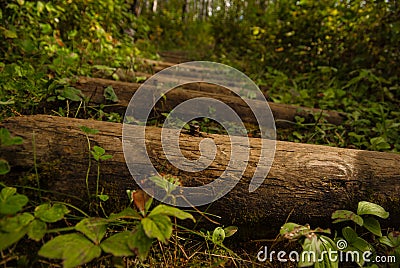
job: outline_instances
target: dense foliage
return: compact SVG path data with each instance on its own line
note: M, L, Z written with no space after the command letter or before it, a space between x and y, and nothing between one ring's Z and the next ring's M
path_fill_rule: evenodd
M398 131L400 125L398 108L400 96L399 77L400 66L399 62L400 10L397 1L338 1L334 0L314 1L290 1L286 0L274 1L202 1L212 4L208 16L199 18L195 13L183 18L177 1L170 1L152 22L161 34L158 39L164 47L181 49L177 44L185 44L184 49L191 50L195 56L218 61L238 68L246 73L265 89L268 96L272 101L346 112L349 120L340 127L320 125L315 128L314 124L306 125L303 119L299 118L297 131L289 133L278 133L280 139L326 144L337 146L379 150L399 151L400 137ZM229 8L224 7L223 3L229 3Z

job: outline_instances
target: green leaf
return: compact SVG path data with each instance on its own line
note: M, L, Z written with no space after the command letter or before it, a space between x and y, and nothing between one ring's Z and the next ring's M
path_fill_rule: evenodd
M378 220L372 217L365 217L363 227L364 227L372 233L380 237L382 237L382 234L380 224Z
M111 159L113 156L111 155L102 155L102 157L101 155L99 159L104 161L105 160Z
M99 133L99 130L90 128L85 126L81 126L79 127L84 133L89 134L95 135L95 134Z
M75 229L79 231L85 235L96 244L100 244L101 239L102 240L106 233L107 227L106 229L107 220L106 220L102 218L86 218L79 222L75 227Z
M18 145L22 144L23 140L21 137L11 137L11 135L9 131L5 128L0 128L0 146L7 146Z
M75 267L87 263L96 258L100 257L101 253L101 248L98 246L92 243L81 234L75 233L71 234L61 235L53 239L48 242L42 246L38 253L40 256L53 259L64 259L63 266L66 267Z
M385 209L377 204L365 201L361 201L360 203L359 201L357 212L358 215L363 215L368 214L380 217L381 218L385 219L389 217L389 213L385 211Z
M386 236L379 238L380 242L390 247L394 248L399 247L400 249L400 232L398 231L393 231Z
M0 175L4 175L10 172L11 169L7 160L3 159L0 159Z
M365 240L359 237L357 237L353 243L351 243L352 246L358 250L363 253L367 251L373 251L373 247Z
M134 232L133 237L132 239L128 241L128 244L131 250L135 252L135 254L139 256L139 258L143 261L145 260L150 250L153 240L147 236L143 228L143 224L139 224L137 227L136 231Z
M333 223L336 223L350 220L361 226L363 225L363 218L351 211L345 210L337 210L332 213L332 217L330 218L334 219Z
M116 95L114 90L112 86L107 86L109 87L105 88L104 92L104 96L106 100L114 102L118 102L119 101L117 95Z
M40 241L43 237L45 235L47 228L47 226L43 221L36 219L29 224L28 231L28 237L33 240L38 241Z
M212 237L212 242L217 245L222 244L225 238L225 232L223 228L221 227L216 227L213 232Z
M96 161L99 161L101 156L103 156L105 153L105 149L101 147L98 146L94 146L91 152L92 155Z
M358 237L358 235L351 227L347 226L342 229L342 233L344 237L349 243L353 243Z
M229 226L224 228L225 233L225 237L229 237L233 235L238 231L238 227L234 226Z
M144 230L146 234L149 238L155 238L162 242L166 244L172 234L172 225L171 220L168 216L160 214L156 214L142 219L141 222Z
M25 212L12 217L7 217L1 220L0 223L0 230L7 232L18 232L22 229L29 225L32 220L34 220L34 216L29 213Z
M129 207L127 207L122 211L116 214L112 213L109 217L110 220L114 220L122 218L134 219L138 219L138 220L142 218L139 213L135 210Z
M149 215L150 216L159 214L171 216L175 217L182 220L186 219L190 219L194 221L195 223L195 220L193 216L189 213L185 212L180 209L173 207L161 204L154 208Z
M27 196L19 194L16 194L16 189L12 187L6 187L1 190L0 197L0 214L6 215L10 215L15 214L21 210L27 204L29 200Z
M9 247L20 240L22 238L23 238L28 231L28 227L26 225L25 227L15 232L0 232L0 239L1 243L0 244L0 251L1 251Z
M35 216L45 222L53 223L58 221L64 218L65 214L69 213L69 211L65 205L63 204L54 204L52 207L50 203L46 203L40 205L35 208L35 213L34 211Z
M113 254L114 256L121 257L128 256L132 256L135 254L134 253L128 245L131 240L135 239L134 234L133 232L129 231L123 231L125 232L118 233L110 237L103 241L100 245L104 252Z
M101 201L106 202L109 198L109 196L107 195L101 194L103 195L98 195L98 197Z

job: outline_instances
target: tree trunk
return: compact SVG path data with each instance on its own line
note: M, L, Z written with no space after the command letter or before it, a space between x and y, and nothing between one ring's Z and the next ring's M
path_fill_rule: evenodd
M245 239L268 237L274 236L290 214L289 220L302 224L309 223L313 226L328 227L332 212L338 209L356 209L357 202L364 200L378 203L390 212L390 218L384 221L392 226L400 224L399 200L400 184L400 154L365 151L277 141L274 162L266 179L256 191L249 193L248 188L260 154L260 139L251 138L250 143L250 155L247 167L242 177L233 190L210 206L206 212L221 216L220 223L227 225L238 225ZM12 135L21 136L24 140L24 144L1 148L0 157L8 160L12 167L11 173L4 178L7 185L15 184L15 178L24 174L29 178L34 166L34 150L36 154L36 160L42 188L79 197L84 200L87 196L85 184L85 178L88 165L88 148L86 136L78 127L85 126L99 130L98 134L89 136L92 147L96 145L104 148L114 158L101 162L100 189L112 199L105 204L112 204L115 210L127 204L126 189L133 189L137 187L127 167L121 145L121 124L105 122L38 115L9 118L1 123L1 127L6 127ZM198 144L205 137L213 139L218 149L215 159L208 168L201 172L192 173L184 172L171 165L166 158L160 140L160 128L146 127L147 152L154 166L161 172L177 176L185 186L194 186L206 184L219 177L229 162L230 140L228 136L204 134L202 138L181 133L180 139L182 154L191 157L199 157ZM95 186L97 162L92 159L92 168L89 180L92 194ZM141 127L132 125L140 131ZM65 199L64 195L57 199ZM75 201L71 198L66 201Z
M222 87L203 83L183 85L183 88L177 88L172 90L166 94L166 99L157 106L157 112L162 113L169 112L177 105L187 100L199 97L207 97L219 100L228 105L239 115L243 122L258 125L257 121L252 111L243 100L235 95L230 91ZM82 91L85 96L89 97L89 104L97 104L106 103L104 96L104 89L109 86L112 86L119 100L118 103L110 108L117 112L124 113L130 100L141 84L129 83L96 78L83 78L82 76L74 86ZM313 121L315 115L323 115L327 122L337 125L341 124L344 118L344 114L333 111L325 111L318 109L301 107L283 104L279 104L268 102L278 127L284 127L291 126L290 122L296 122L295 117L300 116ZM265 106L264 102L257 100L250 100L254 107Z

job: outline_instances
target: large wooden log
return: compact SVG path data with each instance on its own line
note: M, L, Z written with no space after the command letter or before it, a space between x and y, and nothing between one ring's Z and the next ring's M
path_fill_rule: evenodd
M266 237L276 234L289 215L289 220L304 224L308 223L325 227L330 223L331 213L337 209L355 209L359 200L365 200L375 202L386 208L391 214L387 222L393 226L400 223L399 193L400 189L400 154L365 151L277 141L275 157L270 172L261 187L249 194L248 187L260 154L260 139L250 138L250 156L247 167L240 181L230 193L215 202L208 208L208 212L221 216L220 222L225 225L236 224L247 238ZM121 143L121 124L88 120L37 115L9 118L1 123L1 127L6 127L14 135L23 137L24 144L2 148L0 157L10 160L12 171L5 182L14 183L11 179L32 169L34 162L33 152L35 147L37 168L41 174L41 186L50 190L75 195L83 199L87 196L85 185L85 179L88 162L88 149L86 137L79 127L85 126L99 130L98 134L89 136L91 144L103 147L113 158L101 163L101 189L111 197L111 203L117 207L125 205L127 201L125 190L137 187L126 165ZM147 152L155 167L161 172L177 176L185 186L194 186L211 182L220 175L228 163L230 141L228 136L204 134L202 138L181 134L180 138L182 154L189 157L199 156L198 146L200 141L206 137L213 139L218 149L215 159L206 170L192 174L183 172L170 164L164 154L160 139L160 128L147 127L146 132ZM94 183L96 175L96 165L93 163L90 181ZM94 186L91 182L92 192Z
M158 112L162 113L171 111L177 105L187 100L199 97L207 97L219 100L233 108L240 117L243 122L258 125L257 121L252 111L240 97L231 94L217 93L224 88L215 86L202 84L198 84L191 87L198 87L197 90L189 88L177 88L172 90L166 94L166 99L159 103L156 108ZM77 88L81 90L83 94L89 98L89 103L94 104L106 103L104 95L104 89L109 86L112 86L119 100L112 108L116 112L124 113L129 102L134 94L140 86L140 84L134 83L121 82L98 78L88 78L82 77L73 85ZM278 127L292 126L287 122L296 122L295 117L298 116L314 118L314 115L322 115L330 124L340 125L345 118L343 114L335 111L324 111L319 109L294 106L269 102L269 105L276 121ZM266 103L258 100L250 100L255 107L260 106L264 106Z

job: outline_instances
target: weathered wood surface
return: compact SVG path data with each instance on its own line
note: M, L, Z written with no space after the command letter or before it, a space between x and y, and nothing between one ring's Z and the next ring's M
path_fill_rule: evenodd
M252 111L240 97L231 94L217 93L223 88L202 83L203 84L194 84L188 88L177 88L172 90L166 94L166 99L156 107L157 111L161 113L171 111L177 105L187 100L199 97L207 97L219 100L233 108L240 117L243 122L258 125ZM119 100L116 104L112 106L112 110L124 113L129 102L134 94L140 86L140 84L134 83L121 82L98 78L90 78L82 77L73 85L77 88L81 90L83 94L89 98L89 104L95 104L106 103L104 95L104 89L109 86L112 86ZM287 122L296 122L295 117L300 116L313 118L314 113L318 115L322 113L328 122L337 125L341 124L345 116L341 113L333 111L323 111L319 109L301 107L283 104L278 104L270 102L268 103L276 121L276 125L279 127L291 126ZM266 103L258 100L250 100L255 107L259 106L262 107Z
M271 170L261 187L252 193L248 193L248 186L256 165L260 151L260 139L250 138L251 152L247 168L241 180L231 192L211 205L208 211L222 217L219 221L226 225L231 224L238 225L248 238L264 237L274 235L290 214L289 220L304 224L309 223L323 227L331 222L330 217L332 212L337 209L355 209L358 201L365 200L376 202L388 209L392 216L386 221L392 225L400 223L399 201L400 185L400 154L334 148L330 147L277 141L275 157ZM41 173L41 186L54 191L76 195L82 198L86 198L85 179L88 162L88 152L86 136L78 127L85 126L100 130L97 135L89 135L92 146L97 145L102 147L114 157L101 164L101 189L111 197L111 203L117 207L125 205L127 201L125 189L134 189L136 185L129 172L124 159L121 142L121 124L105 122L38 115L9 118L0 125L9 129L11 133L25 138L23 145L2 148L0 157L8 159L13 167L9 178L31 171L34 164L32 137L35 136L35 146L38 168ZM229 137L221 135L207 135L196 137L182 134L180 138L182 154L189 157L198 156L198 143L205 137L211 137L219 148L216 157L208 169L194 174L185 173L170 165L166 159L160 141L160 128L148 127L146 133L147 151L155 166L164 173L175 175L180 178L185 186L193 186L208 183L217 178L227 165L230 147ZM96 162L93 163L90 180L93 192L96 173Z

